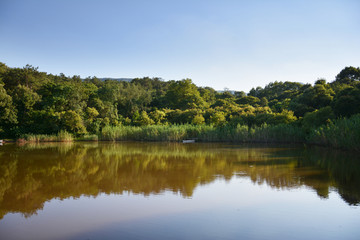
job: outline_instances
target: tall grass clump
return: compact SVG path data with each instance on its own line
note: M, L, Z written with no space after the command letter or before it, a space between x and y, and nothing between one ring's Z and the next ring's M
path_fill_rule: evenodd
M198 137L200 141L209 142L247 142L248 140L248 133L249 127L240 125L236 126L228 125L220 126L216 126L208 125L203 127L203 132L202 130Z
M56 142L57 140L57 135L39 134L25 134L20 137L20 139L24 139L25 141L32 142Z
M28 142L69 142L73 141L73 138L71 134L66 131L62 130L57 134L50 135L46 134L26 134L21 136L20 139L22 139Z
M211 139L215 140L217 138L208 134L213 130L213 126L203 125L196 125L187 124L183 125L151 125L139 127L137 126L120 126L114 127L108 126L103 128L100 134L100 140L115 141L131 140L138 141L181 141L185 139L196 139L198 140Z
M312 129L310 133L308 138L308 142L311 143L327 146L338 148L360 151L360 113L349 118L345 118L337 120L330 124L322 126L316 129Z
M300 143L305 142L305 134L303 130L299 127L295 125L289 124L267 125L265 124L261 126L253 128L249 130L249 142L262 142L271 143L275 142L284 143Z
M126 140L143 141L179 141L187 137L187 125L149 125L141 127L135 126L118 126L114 127L110 126L107 126L103 128L100 134L100 139L110 141L122 141Z
M249 127L246 125L236 125L238 126L227 125L219 127L214 127L207 129L203 135L199 138L204 141L210 141L233 142L261 142L265 143L280 142L289 142L293 143L304 142L305 136L301 128L291 125L286 124L274 125L267 125L265 124L259 127Z
M57 135L57 141L62 142L69 142L73 141L73 137L72 134L71 134L64 130L61 130Z

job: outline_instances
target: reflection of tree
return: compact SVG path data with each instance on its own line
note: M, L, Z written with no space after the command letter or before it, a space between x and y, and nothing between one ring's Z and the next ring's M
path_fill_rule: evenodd
M201 184L207 184L218 178L230 179L235 175L248 177L254 182L260 184L264 183L275 188L294 188L306 185L316 190L319 196L327 198L330 187L336 188L344 200L350 204L358 204L360 199L359 182L360 174L359 161L351 161L351 156L342 155L316 150L305 150L284 148L238 147L233 145L199 144L188 145L159 143L83 144L57 144L24 145L20 147L13 145L3 146L0 158L0 217L9 212L22 212L25 216L33 214L43 207L43 203L54 198L64 199L69 197L96 196L100 193L113 193L120 194L127 192L146 195L172 191L186 197L192 196L195 187Z
M315 165L327 173L329 185L336 188L341 197L350 205L356 205L360 203L360 160L358 156L353 153L336 151L330 151L316 148L305 151L305 158L301 163L305 166L311 167ZM315 186L314 188L318 190Z

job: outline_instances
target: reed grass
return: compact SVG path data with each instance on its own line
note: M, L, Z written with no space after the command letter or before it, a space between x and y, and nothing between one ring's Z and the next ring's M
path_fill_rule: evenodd
M249 127L245 125L239 125L235 126L229 125L222 126L204 125L193 125L189 124L179 125L151 125L139 127L140 126L108 126L104 127L99 135L85 135L76 139L69 133L65 131L60 131L57 135L35 134L27 134L22 136L22 139L29 142L66 142L75 140L84 141L154 141L177 142L187 139L193 139L200 142L212 142L257 143L307 143L321 145L335 148L339 148L360 151L360 114L351 117L337 120L332 123L312 130L307 134L303 128L290 124L268 125L265 124L259 127Z
M316 129L312 129L309 135L308 140L309 143L317 144L337 148L348 149L353 150L360 151L360 113L349 118L345 118L337 120L335 122L325 126L322 126Z
M303 131L298 127L291 125L275 125L277 126L264 125L260 127L251 128L242 125L234 126L226 125L228 126L217 127L210 125L194 125L187 124L183 125L152 125L140 127L128 126L109 127L104 127L99 137L100 140L113 141L122 141L126 140L141 141L181 141L185 139L193 139L204 142L266 142L304 142L305 138Z
M74 140L72 134L71 134L66 131L62 130L56 134L51 135L45 134L26 134L20 137L20 139L22 139L27 142L70 142Z

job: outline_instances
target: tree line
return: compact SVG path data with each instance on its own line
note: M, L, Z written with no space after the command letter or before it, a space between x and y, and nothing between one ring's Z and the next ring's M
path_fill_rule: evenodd
M38 68L28 65L22 68L11 68L0 62L0 138L18 138L26 134L55 134L61 131L66 131L76 136L81 136L87 134L99 134L106 126L134 126L188 124L196 125L231 126L245 125L250 128L265 125L292 124L300 127L307 131L320 126L330 124L338 118L347 118L360 113L360 68L346 67L337 75L334 81L330 82L320 78L313 84L304 84L296 82L272 82L263 87L252 88L248 94L242 91L229 91L219 92L209 87L198 87L189 79L165 81L159 78L136 78L131 81L103 80L93 77L82 79L78 76L68 77L63 74L55 75L38 71Z

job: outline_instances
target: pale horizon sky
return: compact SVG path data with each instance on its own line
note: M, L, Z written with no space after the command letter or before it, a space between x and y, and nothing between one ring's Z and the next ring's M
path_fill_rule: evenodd
M312 83L321 77L330 82L346 66L360 67L360 0L313 0L293 1L279 0L275 1L257 0L184 0L180 1L160 0L132 0L124 1L98 0L0 0L0 61L11 67L23 67L28 64L38 67L40 71L56 74L63 73L68 76L79 75L83 78L90 76L118 78L151 77L160 77L166 80L179 80L190 77L197 86L209 86L220 91L225 88L247 92L253 87L262 86L275 81L293 81L305 83Z

